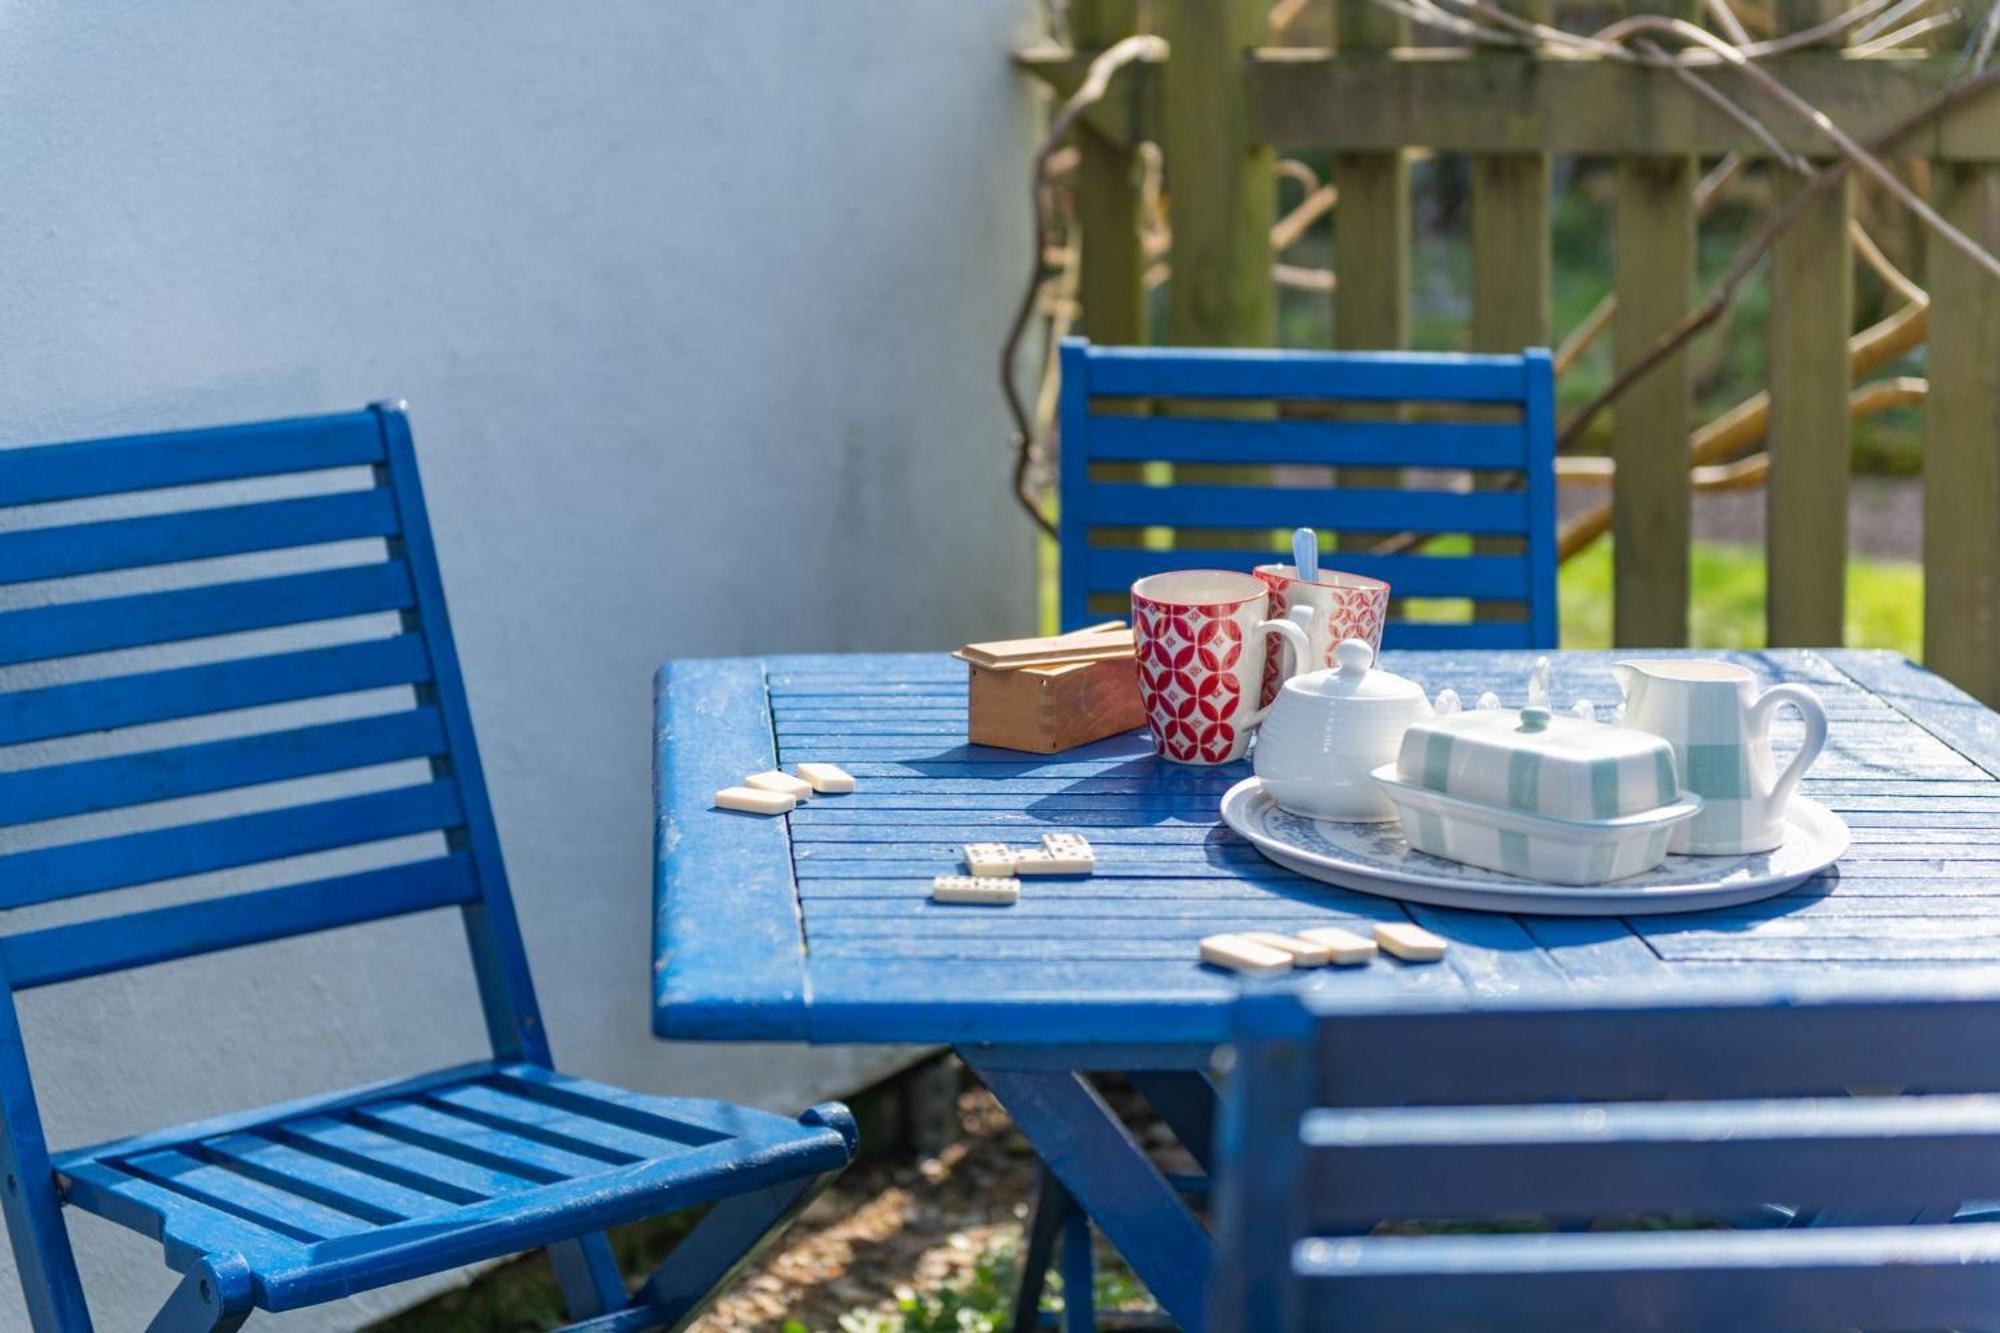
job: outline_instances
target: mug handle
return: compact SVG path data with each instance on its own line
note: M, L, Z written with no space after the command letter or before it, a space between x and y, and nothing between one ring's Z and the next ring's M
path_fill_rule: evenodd
M1291 609L1285 618L1261 621L1254 629L1255 634L1277 633L1282 641L1279 651L1290 650L1291 660L1289 669L1280 671L1279 685L1304 669L1310 655L1309 627L1315 614L1312 607L1301 605ZM1240 725L1247 728L1260 724L1276 700L1275 694L1271 703L1259 706L1244 714Z
M1770 723L1777 708L1788 703L1796 707L1805 721L1806 733L1802 746L1773 787L1770 797L1780 812L1788 805L1795 788L1805 772L1821 753L1827 738L1827 722L1822 703L1810 689L1796 684L1781 684L1766 691L1751 708L1751 720L1757 740L1768 746Z

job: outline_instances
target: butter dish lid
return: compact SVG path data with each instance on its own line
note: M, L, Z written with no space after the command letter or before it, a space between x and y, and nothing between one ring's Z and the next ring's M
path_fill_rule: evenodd
M1284 689L1321 699L1409 703L1428 700L1423 689L1413 681L1373 666L1374 651L1367 641L1351 637L1336 645L1333 651L1334 668L1301 674L1286 682Z
M1396 771L1400 780L1469 801L1546 816L1583 821L1621 818L1672 804L1681 794L1672 748L1663 738L1645 732L1552 713L1546 707L1532 706L1520 710L1494 709L1460 713L1413 723L1402 738Z

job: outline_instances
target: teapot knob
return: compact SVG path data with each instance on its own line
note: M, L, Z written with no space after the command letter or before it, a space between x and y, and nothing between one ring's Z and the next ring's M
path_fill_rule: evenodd
M1367 641L1359 638L1350 638L1342 641L1334 648L1333 656L1342 676L1359 677L1367 672L1374 660L1374 651Z

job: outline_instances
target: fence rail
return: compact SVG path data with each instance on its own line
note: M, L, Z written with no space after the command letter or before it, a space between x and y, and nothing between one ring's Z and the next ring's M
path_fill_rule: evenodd
M1407 19L1369 0L1315 0L1319 47L1270 46L1268 0L1155 0L1070 0L1069 47L1039 45L1017 59L1062 97L1079 87L1094 56L1150 19L1170 54L1127 67L1079 123L1074 194L1082 248L1077 286L1081 329L1100 344L1146 341L1146 271L1137 152L1149 142L1161 151L1172 246L1164 336L1175 345L1271 346L1277 331L1271 248L1278 150L1329 149L1338 193L1334 345L1352 349L1406 348L1410 338L1411 150L1471 154L1471 349L1504 352L1558 341L1550 316L1550 155L1577 154L1615 159L1611 336L1617 365L1631 364L1694 307L1700 160L1733 153L1755 163L1784 152L1828 160L1832 142L1737 71L1708 66L1702 76L1765 125L1768 141L1671 72L1589 55L1413 45ZM1772 250L1767 464L1768 634L1772 645L1831 645L1843 639L1850 405L1892 397L1854 386L1853 188L1846 184L1812 201ZM2000 703L2000 282L1931 232L1924 260L1929 291L1924 520L1926 662L1989 702ZM1686 643L1692 464L1728 462L1707 446L1729 422L1697 423L1686 354L1659 364L1612 408L1614 634L1621 645ZM1874 143L1930 103L1965 67L1955 39L1935 50L1809 48L1760 62L1862 143ZM1984 247L2000 250L2000 89L1969 96L1893 146L1896 158L1928 160L1934 206ZM1778 30L1802 31L1838 12L1828 0L1774 0ZM1521 18L1552 21L1548 0L1508 5ZM1668 0L1647 10L1696 18L1695 0ZM1777 190L1781 203L1800 187L1791 176Z

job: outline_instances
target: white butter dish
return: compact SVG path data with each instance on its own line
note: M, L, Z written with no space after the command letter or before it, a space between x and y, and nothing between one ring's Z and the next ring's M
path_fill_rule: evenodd
M1638 813L1600 820L1563 819L1451 796L1399 778L1395 763L1378 768L1373 776L1400 815L1405 839L1412 848L1433 856L1541 882L1568 885L1602 884L1652 870L1664 862L1672 829L1700 811L1700 798L1690 795Z

